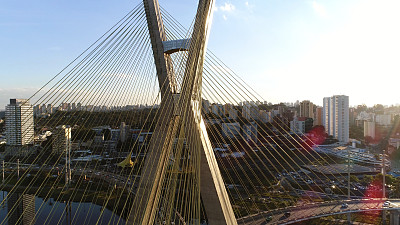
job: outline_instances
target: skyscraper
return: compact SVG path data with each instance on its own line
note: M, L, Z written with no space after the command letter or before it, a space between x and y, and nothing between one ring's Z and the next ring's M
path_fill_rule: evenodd
M335 95L331 97L325 97L323 100L323 113L322 117L326 132L330 135L334 136L336 138L341 142L349 142L349 97L344 95Z
M24 99L10 99L10 103L6 107L6 131L7 145L12 146L21 146L33 143L34 137L34 130L33 107L28 100Z

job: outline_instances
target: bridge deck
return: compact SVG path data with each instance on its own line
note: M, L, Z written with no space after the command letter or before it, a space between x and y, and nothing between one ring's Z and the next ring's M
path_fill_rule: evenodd
M269 224L289 224L306 220L327 216L332 215L336 215L348 213L353 213L369 211L384 210L400 210L400 199L395 199L389 200L391 203L389 207L382 207L385 200L379 199L365 199L361 200L339 201L330 202L326 202L316 203L300 206L279 210L268 212L263 212L238 219L238 224L257 225L266 224L266 217L272 216L272 220L267 223ZM341 207L344 202L348 204L348 208L343 208ZM290 215L285 215L286 212L290 212Z

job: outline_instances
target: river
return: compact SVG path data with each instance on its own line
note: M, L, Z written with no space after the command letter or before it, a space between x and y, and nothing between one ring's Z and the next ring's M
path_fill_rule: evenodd
M68 225L73 224L86 225L99 224L97 225L116 224L125 224L125 221L111 211L100 206L90 203L68 202L58 202L51 198L46 200L33 195L17 193L9 194L4 191L0 191L0 224L17 225L42 225L46 224L53 225L59 224L60 225Z

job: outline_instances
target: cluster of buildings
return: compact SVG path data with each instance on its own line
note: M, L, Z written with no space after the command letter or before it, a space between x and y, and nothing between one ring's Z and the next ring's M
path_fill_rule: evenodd
M157 105L153 106L149 106L146 104L119 106L113 106L97 105L99 106L91 105L83 105L80 103L62 103L58 106L53 106L52 104L48 104L38 105L33 106L34 116L38 117L51 115L57 111L69 112L76 111L83 111L98 112L121 111L125 111L142 109L156 107L154 108L160 107Z
M138 129L132 129L122 121L120 128L112 128L109 126L104 126L92 128L93 133L95 134L93 138L89 140L72 140L72 131L80 128L71 127L67 125L60 125L35 136L34 117L34 108L27 99L10 99L10 103L6 107L5 119L6 141L6 146L5 155L20 155L24 156L33 152L37 149L38 145L34 145L51 138L52 153L60 154L66 151L74 151L78 150L98 147L111 152L116 150L118 142L122 142L123 143L129 140L137 140L139 144L147 143L152 133ZM39 107L43 110L52 109L51 105L44 107ZM109 133L109 137L105 137L105 133Z
M245 138L257 139L257 125L254 121L261 123L268 123L273 124L275 128L280 128L295 133L305 133L312 129L313 126L321 125L325 127L326 132L341 142L345 143L349 142L349 97L344 95L337 95L324 98L322 107L317 106L308 100L291 104L281 104L273 106L265 104L267 103L245 101L236 106L228 103L224 105L217 103L210 104L208 100L203 100L203 110L206 114L211 113L215 116L211 119L206 120L209 124L221 123L221 133L226 137L231 137L243 135Z
M35 151L37 147L34 144L35 137L34 114L34 108L27 99L10 99L10 103L6 107L5 117L6 121L5 125L6 131L6 144L5 155L27 155ZM71 137L71 128L66 126L59 126L53 130L53 135L55 141L53 143L53 150L57 152L64 152L68 144ZM50 132L46 135L50 136L52 133Z
M117 147L118 143L123 144L130 141L138 142L136 143L139 148L143 146L148 144L150 139L152 135L152 132L146 131L139 129L133 129L123 121L120 126L116 128L112 128L109 126L102 126L91 128L96 133L92 140L89 140L85 145L90 146L93 148L100 148L106 152L113 152L117 151ZM72 150L82 149L82 144L85 144L82 140L78 140L72 144ZM105 134L108 133L108 135Z
M362 127L364 131L364 137L367 136L371 137L373 139L377 138L376 137L376 133L377 129L382 128L388 128L392 123L393 115L391 114L378 114L371 112L362 111L358 113L356 113L354 109L350 111L351 117L351 123L359 127Z
M256 141L258 140L260 124L272 124L272 129L281 129L289 132L300 133L305 133L317 125L323 125L328 134L345 143L349 142L349 96L337 95L324 98L323 107L319 107L307 100L293 104L281 104L273 106L267 103L244 101L240 105L212 103L207 100L202 100L202 109L204 113L214 115L206 117L206 122L210 125L219 125L221 134L225 138L239 138ZM77 150L89 146L100 147L113 152L119 143L134 139L144 144L146 137L151 136L151 132L144 132L136 129L132 129L123 122L119 128L113 128L106 126L91 128L96 133L91 143L83 142L71 143L71 135L73 128L63 125L54 128L46 133L41 139L51 135L53 142L53 152L60 153L67 149ZM33 146L35 137L34 126L34 115L52 114L55 108L51 104L32 106L27 99L11 99L6 108L6 136L7 144L6 151L10 153L17 149L30 149L29 146ZM55 109L62 111L83 110L88 110L92 111L97 107L98 110L132 110L148 107L143 105L118 107L93 106L83 106L79 103L64 103ZM390 120L380 115L370 116L362 115L366 132L373 128L371 123L390 124ZM104 138L104 130L108 130L111 138Z
M389 154L393 153L395 150L400 148L400 128L394 124L394 118L400 113L394 108L384 108L380 110L377 110L373 108L366 108L362 109L358 108L350 108L350 125L359 129L363 132L363 136L366 142L374 144L378 143L382 139L388 138L388 147L387 149Z

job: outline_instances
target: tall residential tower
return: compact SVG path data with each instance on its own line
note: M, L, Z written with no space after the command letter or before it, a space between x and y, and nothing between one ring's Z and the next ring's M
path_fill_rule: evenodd
M23 99L10 99L10 103L6 107L6 131L7 145L12 146L21 146L33 143L34 137L34 127L33 110L33 106L29 102L29 100Z
M333 136L341 142L347 143L349 140L349 97L344 95L335 95L331 97L325 97L323 100L323 113L322 118L325 129L328 134Z
M300 102L300 117L303 117L314 118L314 104L308 100L303 100L305 101Z

